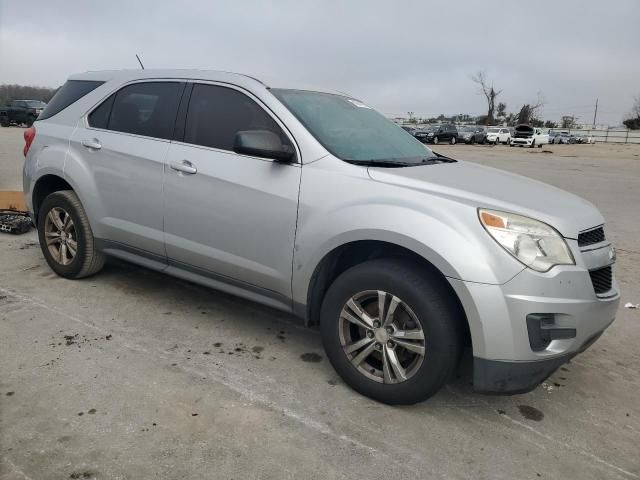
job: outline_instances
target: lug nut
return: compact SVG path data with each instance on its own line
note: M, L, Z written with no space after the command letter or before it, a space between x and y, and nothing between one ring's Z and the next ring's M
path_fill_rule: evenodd
M389 327L386 328L386 330L388 334L392 334L393 332L393 328L389 326Z
M379 328L380 326L380 322L378 321L374 321L373 324L374 328Z
M367 337L369 338L373 338L374 336L374 335L373 331L369 331L371 330L367 331Z
M388 341L387 343L387 347L392 348L395 346L394 342L392 341Z
M375 347L377 350L381 350L382 346L380 343L376 343L375 346Z

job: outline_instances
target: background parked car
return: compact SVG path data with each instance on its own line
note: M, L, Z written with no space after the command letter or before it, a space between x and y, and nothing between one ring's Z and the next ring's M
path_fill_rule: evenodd
M549 135L543 132L541 128L529 126L530 125L522 124L524 125L519 125L514 129L514 133L510 143L510 147L518 146L522 147L526 146L531 148L535 147L542 148L542 146L549 143Z
M403 125L403 126L400 127L412 135L415 136L416 132L417 134L418 129L415 127Z
M571 144L576 143L576 137L568 131L556 131L554 132L549 134L550 139L550 143L559 144Z
M35 100L14 100L10 102L8 106L0 108L0 125L6 127L12 124L24 124L28 126L31 126L46 106L47 104L41 101Z
M575 135L576 143L583 144L595 144L595 137L591 135Z
M487 142L496 144L500 143L505 144L509 144L511 140L512 135L510 129L505 127L488 127L486 135Z
M426 138L426 142L436 144L446 142L453 144L457 143L459 134L457 129L455 125L449 124L445 124L434 127L427 132Z
M484 127L474 126L466 126L464 127L459 127L458 129L459 135L458 139L467 143L475 144L476 143L485 143L486 139L486 132Z

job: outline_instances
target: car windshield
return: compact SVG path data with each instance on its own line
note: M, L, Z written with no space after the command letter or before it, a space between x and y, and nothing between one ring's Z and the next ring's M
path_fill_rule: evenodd
M357 100L341 95L299 90L271 89L271 91L305 126L314 137L333 155L345 161L372 165L401 166L417 165L436 162L441 158L404 130L374 110Z
M26 101L27 106L31 108L42 108L46 107L46 103L45 103L41 101Z
M473 127L461 127L459 130L463 131L461 132L466 132L471 133L475 132L475 128Z
M486 131L489 133L498 133L499 131L499 129L497 128L490 128Z

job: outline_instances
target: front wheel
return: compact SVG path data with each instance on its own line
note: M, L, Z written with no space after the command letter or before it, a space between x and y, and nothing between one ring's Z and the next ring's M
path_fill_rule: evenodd
M46 261L55 273L65 278L76 279L86 277L98 272L104 264L105 260L104 255L96 249L94 238L86 213L74 191L68 190L55 192L46 197L39 210L37 219L39 242Z
M9 118L2 116L4 117L0 117L0 125L3 127L9 127L10 123L8 119Z
M387 404L412 404L427 399L438 391L452 374L457 364L461 349L461 336L462 314L451 293L440 279L402 259L378 259L354 266L338 277L329 289L322 304L321 317L321 333L324 347L330 362L347 384L360 393Z

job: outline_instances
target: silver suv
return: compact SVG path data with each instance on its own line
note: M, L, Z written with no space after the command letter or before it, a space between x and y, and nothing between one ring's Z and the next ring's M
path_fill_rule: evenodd
M97 71L70 77L25 136L24 190L46 260L57 274L75 280L98 272L109 255L299 315L310 325L319 325L327 356L344 381L360 393L389 404L410 404L432 396L452 375L466 344L474 351L474 385L478 391L511 393L528 391L596 340L614 319L620 297L611 270L616 255L605 237L603 216L590 203L556 188L515 175L439 155L357 99L342 94L270 87L246 75L204 71Z

